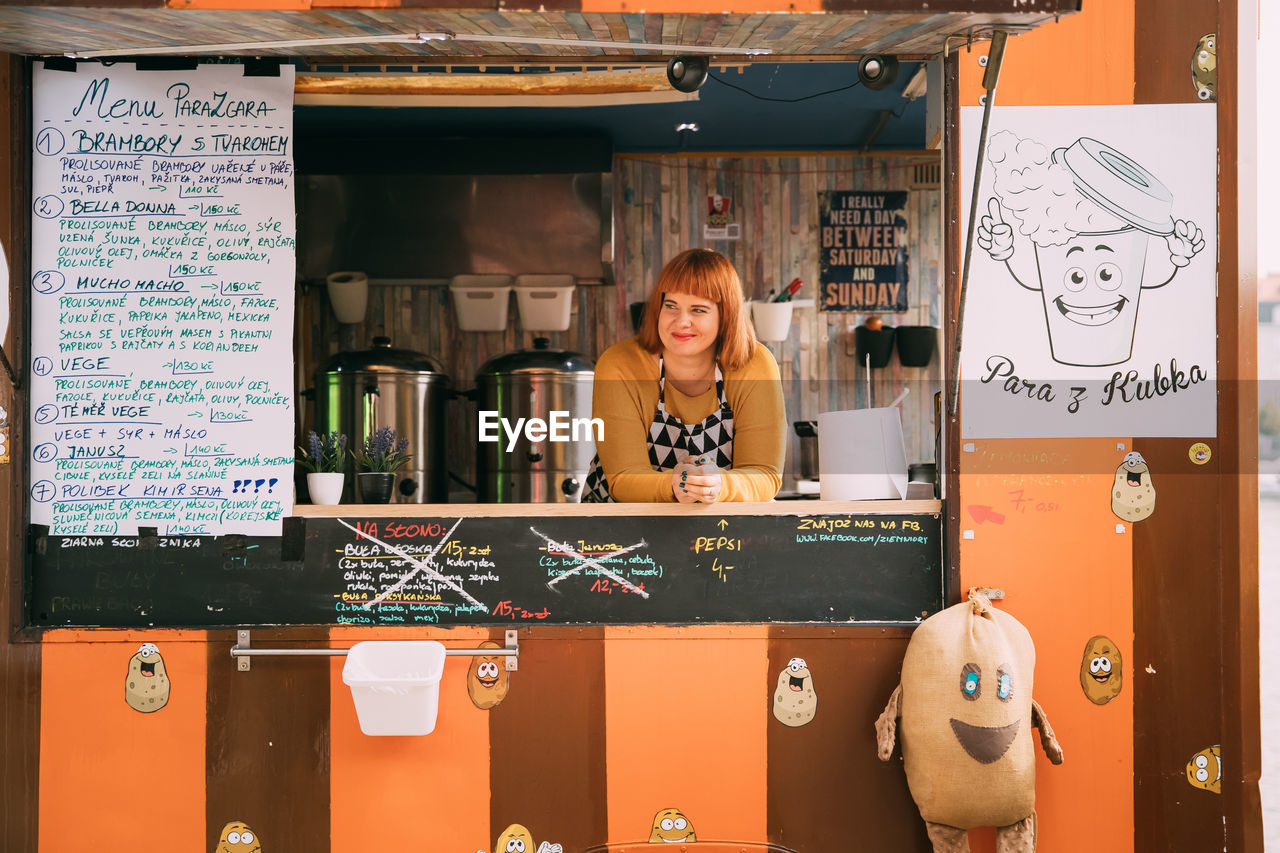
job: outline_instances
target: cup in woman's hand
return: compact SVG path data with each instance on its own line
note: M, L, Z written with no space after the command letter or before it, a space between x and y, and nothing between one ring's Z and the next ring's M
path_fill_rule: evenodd
M721 472L713 462L704 457L689 457L673 469L673 491L679 502L694 502L713 503L719 499L722 483Z

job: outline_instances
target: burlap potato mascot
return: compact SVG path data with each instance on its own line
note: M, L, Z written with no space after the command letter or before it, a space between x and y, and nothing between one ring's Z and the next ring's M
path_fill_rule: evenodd
M909 788L925 822L935 853L968 853L968 828L996 825L998 853L1032 853L1036 847L1036 817L1034 807L1035 761L1031 727L1039 727L1042 746L1053 765L1062 763L1062 751L1042 709L1032 698L1035 649L1027 631L1014 617L994 609L986 597L970 589L969 600L943 610L918 625L907 647L900 682L876 724L879 759L889 761L895 742L897 718L901 717L903 756Z

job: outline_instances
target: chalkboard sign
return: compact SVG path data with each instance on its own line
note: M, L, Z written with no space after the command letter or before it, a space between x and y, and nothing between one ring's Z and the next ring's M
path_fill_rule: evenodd
M941 518L933 514L875 515L469 517L289 519L284 537L34 537L30 621L35 626L198 627L298 624L401 625L753 622L913 623L943 607Z
M128 64L78 63L73 70L36 68L33 84L31 458L31 518L60 535L134 535L141 524L171 535L233 533L273 536L290 510L293 466L292 339L295 255L292 147L293 68L285 64L274 77L245 76L243 65L205 65L181 71L139 70Z

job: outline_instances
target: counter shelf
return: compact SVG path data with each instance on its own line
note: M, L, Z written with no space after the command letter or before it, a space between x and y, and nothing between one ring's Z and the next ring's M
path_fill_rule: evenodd
M34 536L30 556L31 580L28 622L31 627L202 628L315 625L376 627L594 625L812 624L860 626L912 625L944 607L942 502L899 501L729 503L700 506L669 504L482 504L300 506L284 522L281 537Z
M496 503L294 505L293 516L303 518L375 518L470 517L547 517L562 516L593 517L614 516L675 517L740 516L895 515L942 514L942 500L881 500L847 501L797 500L758 502L723 502L711 504L649 503Z

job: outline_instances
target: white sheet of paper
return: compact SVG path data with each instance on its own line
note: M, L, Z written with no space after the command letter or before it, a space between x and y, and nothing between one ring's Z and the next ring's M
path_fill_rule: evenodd
M999 260L975 240L968 289L961 360L963 438L1158 436L1213 437L1216 432L1216 107L1212 104L1110 106L1003 107L992 109L978 208L979 222L992 221L991 199L1000 199L1000 215L1013 233L1013 255ZM976 152L982 118L980 106L961 109L962 233L966 235ZM1133 224L1137 220L1153 231L1164 230L1155 220L1191 224L1200 231L1201 248L1168 280L1176 245ZM1070 210L1072 221L1035 220L1045 210ZM1047 206L1033 185L1056 186L1059 195ZM1035 161L1057 150L1060 166L1042 169Z
M81 62L74 73L36 68L34 82L32 259L31 518L55 535L137 534L139 526L155 528L160 536L235 533L276 536L292 506L293 440L292 332L295 268L292 126L293 68L285 64L277 77L245 77L240 65L203 65L188 71L138 71L128 62L106 66Z

